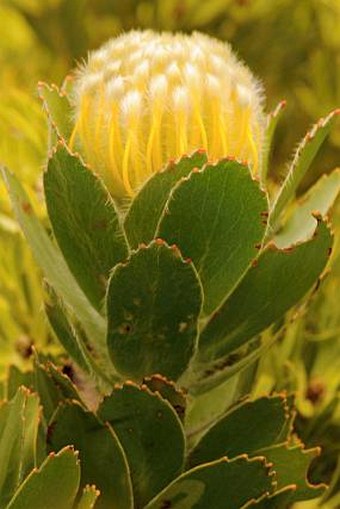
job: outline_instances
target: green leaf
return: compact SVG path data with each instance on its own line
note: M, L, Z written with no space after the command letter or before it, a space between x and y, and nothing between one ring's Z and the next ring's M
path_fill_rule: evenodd
M302 197L301 202L295 209L283 227L274 238L275 244L280 248L285 248L295 243L307 240L312 234L315 228L316 220L312 214L317 213L324 217L332 206L340 192L340 169L337 169L328 175L323 175L307 194Z
M168 246L162 241L154 241L147 247L143 246L138 251L134 252L126 263L117 265L113 272L110 280L107 299L108 333L108 349L115 367L119 372L136 380L142 380L143 376L159 373L173 379L177 379L187 367L195 348L197 336L197 319L201 309L201 288L195 269L191 263L183 260L177 248Z
M291 501L295 491L296 491L296 485L292 485L284 488L271 494L267 494L257 500L252 501L249 505L245 506L248 508L265 509L285 509L290 506Z
M263 251L231 296L216 312L203 330L199 341L199 360L209 361L226 356L240 347L280 318L307 293L323 271L327 263L332 242L331 232L323 222L319 222L313 238L303 244L297 245L288 250L280 250L271 244Z
M279 329L273 333L268 333L265 338L257 336L238 349L212 363L202 365L198 362L192 371L187 373L190 387L190 393L195 396L202 394L209 397L209 391L234 378L236 374L240 373L253 365L275 342L280 331ZM186 379L183 383L187 383ZM198 366L198 372L196 369Z
M49 423L51 417L55 412L60 403L66 400L71 400L79 402L82 406L84 404L76 387L72 382L69 377L62 373L60 369L55 366L49 361L45 362L36 355L35 356L33 378L33 386L35 391L39 394L43 408L43 412L45 417L45 424Z
M243 401L238 406L233 408L220 418L217 423L212 426L200 440L191 453L188 459L188 465L191 467L226 456L232 458L243 453L249 454L253 454L264 447L268 447L276 443L289 416L285 398L279 395L275 396L260 398L254 401Z
M132 383L128 383L119 388L115 388L110 396L106 397L99 408L98 415L102 420L110 423L117 435L124 449L130 467L135 499L135 507L141 507L177 476L181 473L184 461L185 441L182 427L176 414L168 402L163 399L156 393L152 393L145 387L140 388Z
M63 373L60 368L56 367L52 362L47 362L45 365L45 369L50 376L57 388L58 388L64 399L70 399L75 400L82 404L82 400L78 391L75 385L68 376Z
M334 110L324 119L322 119L316 124L312 128L303 139L297 149L287 175L273 204L271 208L269 220L269 227L270 231L275 231L279 222L281 214L286 206L294 197L298 187L318 152L322 144L329 133L333 125L340 110Z
M163 376L158 374L156 374L149 377L145 377L143 380L143 385L153 392L159 393L161 397L167 400L176 412L182 422L184 421L185 414L186 408L186 397L184 391L176 386L174 383Z
M66 303L73 311L82 323L84 328L97 347L101 347L101 351L104 356L106 351L105 338L105 321L91 305L83 292L79 287L57 247L52 243L43 227L33 212L32 206L26 193L19 182L14 175L3 167L2 172L5 183L10 196L14 212L17 219L33 252L35 259L42 269L49 282Z
M261 452L269 462L273 463L273 468L277 475L277 490L289 485L296 484L296 489L289 500L289 503L316 498L322 495L327 487L323 484L315 485L310 484L307 478L307 474L310 464L314 457L318 456L321 451L317 448L307 450L300 444L291 446L287 443L283 443L267 449L263 449Z
M38 83L38 94L43 103L43 107L47 113L50 122L58 137L68 142L71 136L73 127L72 122L72 109L67 95L54 84L50 85L43 82Z
M99 489L98 491L95 486L86 486L83 491L83 492L82 496L76 507L76 509L93 509L100 494L100 493ZM98 507L97 505L96 508Z
M54 413L60 402L64 400L61 392L44 366L35 359L34 366L34 389L39 395L42 406L44 418L45 418L45 428L49 422L51 417Z
M45 362L35 353L33 377L33 389L39 394L42 405L45 418L45 424L49 423L51 417L55 412L60 403L66 400L73 400L77 401L81 404L83 404L78 391L75 386L67 376L62 373L60 369L56 368L50 361Z
M211 313L233 289L248 267L250 262L257 254L265 230L267 210L267 201L257 182L253 180L248 168L237 162L229 160L222 160L215 165L209 165L200 170L192 172L188 178L183 179L174 189L166 205L158 230L157 235L170 244L176 244L184 256L192 260L200 276L204 291L204 312Z
M71 324L66 311L57 295L55 293L50 285L46 284L45 286L48 291L48 298L45 303L45 311L52 329L59 341L73 361L85 372L95 379L99 386L103 385L103 389L106 385L110 386L110 378L112 378L112 374L108 372L108 365L104 362L99 367L96 363L102 359L95 361L96 353L92 346L88 344L88 341L83 332L76 324Z
M39 405L40 401L37 394L27 394L23 416L23 430L21 460L21 464L19 480L22 481L37 464L37 445L38 433L40 422L40 418L41 410Z
M62 404L55 415L50 428L48 444L51 450L57 450L68 444L72 444L79 452L79 457L81 465L81 486L94 483L101 493L96 505L96 509L105 509L113 505L117 509L132 509L133 505L131 484L127 462L124 452L115 434L110 426L101 423L91 412L86 411L77 401Z
M201 168L207 161L207 154L203 151L198 151L189 156L184 156L176 161L172 161L161 171L155 174L146 182L132 202L126 217L124 225L127 237L131 247L136 249L141 243L149 243L154 237L157 229L157 225L166 203L172 188L181 178L186 176L195 168Z
M58 301L56 296L54 293L53 300L49 298L45 304L45 311L51 327L57 338L68 354L75 363L86 372L91 373L90 363L88 357L85 346L69 322L61 305Z
M267 116L267 124L265 132L263 146L264 148L262 158L262 162L260 168L259 174L261 182L265 185L269 168L269 161L272 144L277 124L286 105L286 101L284 100L279 102L275 109Z
M29 389L33 388L32 381L32 371L24 372L19 369L19 368L14 365L10 365L8 368L7 373L5 385L5 389L6 399L10 400L14 397L17 391L20 386L24 386Z
M10 499L19 484L30 469L35 466L35 461L37 432L39 421L39 401L36 395L32 394L24 387L20 387L12 400L8 402L4 402L0 408L0 506L3 507Z
M56 239L68 265L74 276L92 304L99 310L101 309L110 270L120 261L124 260L128 253L126 242L119 221L118 214L110 196L102 183L92 171L84 165L78 156L71 154L65 146L59 143L48 163L48 169L44 176L44 188L48 212Z
M5 509L72 509L75 497L78 491L80 476L80 468L76 453L70 447L66 447L57 454L52 453L48 456L39 469L34 469L21 485L10 502Z
M263 458L250 459L245 455L230 461L225 458L196 467L184 473L166 488L147 505L144 509L162 509L166 508L177 509L205 509L209 508L220 509L238 509L250 500L258 498L265 493L272 491L272 477L269 473L269 469Z

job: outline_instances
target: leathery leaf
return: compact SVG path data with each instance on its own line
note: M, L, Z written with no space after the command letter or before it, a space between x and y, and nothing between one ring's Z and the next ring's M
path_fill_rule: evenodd
M324 270L329 257L332 244L332 235L326 224L319 219L316 231L310 240L286 250L280 250L271 244L263 251L232 294L216 312L201 333L199 345L199 360L209 361L223 357L234 351L283 316L285 312L298 302L310 289Z
M153 392L158 392L162 398L166 399L171 405L174 409L182 422L184 421L185 414L187 402L185 392L180 388L176 387L175 383L169 380L163 376L158 374L143 378L143 385L145 385Z
M233 408L224 415L202 437L189 456L188 463L191 467L226 456L232 458L242 453L253 454L263 448L275 444L280 435L285 424L289 417L289 410L287 406L285 397L277 395L269 397L263 397L253 401L243 401L238 406Z
M54 84L49 85L41 81L38 85L38 94L43 103L43 106L47 113L50 122L58 137L63 139L68 142L72 132L72 108L67 95Z
M86 332L91 339L95 338L96 344L101 350L105 356L106 350L104 343L105 339L105 323L104 319L91 305L86 296L75 280L59 250L51 240L44 228L34 213L31 203L25 191L20 183L14 175L3 167L2 173L12 204L15 215L32 250L34 256L44 273L49 282L53 287L59 296L61 296L66 305L72 309L82 324Z
M340 113L340 108L331 112L326 118L322 119L316 124L312 128L306 135L298 146L286 177L271 207L269 222L269 235L273 229L275 231L279 223L280 217L283 211L287 205L294 197L298 187L318 152L320 148L330 131L337 117Z
M292 484L282 489L278 490L271 494L266 494L262 497L249 503L245 508L268 509L284 509L288 507L296 490L296 485Z
M170 247L160 240L134 252L126 263L116 266L110 279L107 300L108 332L107 339L109 352L116 370L140 382L144 376L159 373L173 379L177 379L187 367L195 349L197 334L197 319L201 309L201 290L200 283L192 263L184 260L176 247Z
M298 204L294 208L291 214L281 230L277 234L274 238L275 244L281 248L285 248L294 243L307 240L312 234L315 228L316 221L312 214L318 213L324 217L331 208L338 196L340 191L340 167L328 175L323 175L313 187L303 196Z
M106 289L109 272L116 263L125 259L128 252L124 235L119 223L119 218L114 204L109 194L100 180L91 170L84 165L79 157L69 152L65 145L59 143L49 160L47 170L44 175L44 188L48 212L56 239L73 274L90 301L97 309L101 308Z
M220 509L238 509L251 500L259 498L265 493L272 491L272 476L269 472L269 468L262 457L251 459L244 455L229 461L226 457L216 461L196 467L186 472L174 481L150 502L145 509L162 509L166 508L177 509L205 509L209 508Z
M0 408L0 503L2 508L8 501L29 471L36 466L36 444L40 414L39 399L37 395L32 393L24 387L20 386L12 400L3 402Z
M303 444L291 445L284 443L272 447L263 449L261 453L269 462L273 463L273 468L277 475L277 490L293 484L297 487L289 499L289 503L316 498L322 495L327 487L324 484L314 485L309 482L308 477L308 471L310 464L314 457L319 455L320 451L318 448L310 449L304 449Z
M136 507L142 507L153 497L170 482L181 473L183 467L185 446L184 434L179 418L168 402L162 398L157 393L153 393L145 386L140 387L130 382L114 389L111 395L105 398L98 410L98 415L104 422L109 422L116 433L124 449L130 468Z
M156 231L158 222L170 193L171 189L181 178L186 176L195 168L201 168L207 161L207 154L203 151L198 151L189 156L184 156L175 161L171 161L163 170L153 175L143 186L132 202L126 217L124 225L127 237L132 248L137 248L140 243L148 243L154 238Z
M5 509L25 509L29 508L40 509L72 509L75 498L78 490L80 478L80 467L76 454L71 447L66 447L56 454L52 453L48 456L39 468L32 471L21 485L8 505Z
M79 452L79 457L81 464L81 486L88 484L93 484L100 490L100 495L96 504L96 509L105 509L114 503L115 509L132 509L133 505L131 482L127 462L123 449L111 427L99 421L94 414L86 410L76 401L70 401L60 405L51 424L48 436L48 444L51 450L57 450L68 444L72 444Z
M257 182L253 180L247 167L235 161L222 160L214 165L207 165L201 170L193 171L188 178L182 179L172 192L164 210L158 229L157 235L171 244L177 244L184 257L191 258L201 278L204 293L204 310L206 314L211 313L232 290L247 269L251 261L257 254L265 231L267 211L267 198Z

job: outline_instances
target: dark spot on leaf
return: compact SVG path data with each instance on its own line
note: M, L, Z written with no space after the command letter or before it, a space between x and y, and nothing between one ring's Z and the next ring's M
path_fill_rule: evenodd
M119 333L124 335L129 334L132 330L132 325L128 323L122 323L124 324L120 325L119 330L118 328Z
M71 381L74 381L74 377L75 375L74 370L71 364L65 364L62 369L62 373L69 377Z

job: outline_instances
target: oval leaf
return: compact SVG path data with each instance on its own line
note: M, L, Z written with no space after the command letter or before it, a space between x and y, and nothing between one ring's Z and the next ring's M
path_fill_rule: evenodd
M129 382L120 388L115 388L112 394L105 398L98 411L98 415L102 420L110 423L115 431L125 451L130 468L135 498L135 507L141 507L178 475L180 474L183 466L185 445L183 430L177 415L168 402L162 399L158 394L152 393L145 387L141 388Z
M166 508L177 509L205 509L209 508L220 509L239 509L250 500L258 498L265 493L272 491L272 477L269 473L269 469L263 458L249 459L245 456L230 461L226 458L196 467L184 473L150 502L145 509L162 509Z
M57 454L51 453L42 464L40 468L32 471L22 484L6 508L7 509L25 509L29 508L40 509L72 509L75 498L78 490L80 478L80 467L76 454L71 447L66 447Z
M150 374L159 373L173 379L177 379L187 367L195 348L197 333L197 320L201 307L201 287L194 268L190 262L184 261L176 248L171 248L161 241L151 243L148 247L142 247L131 256L127 263L118 265L114 270L110 280L107 299L108 333L107 337L109 352L115 367L119 372L136 380L140 380Z
M272 446L280 436L283 428L289 417L288 409L285 398L281 396L273 396L260 398L254 401L245 401L225 414L219 421L208 430L195 447L189 456L188 463L191 467L226 456L232 458L244 453L255 453L264 447Z
M273 463L273 468L277 475L277 490L290 485L295 484L296 488L289 499L290 505L294 502L312 499L319 497L325 492L326 485L322 484L314 485L309 482L307 475L312 460L321 453L318 448L308 449L304 449L303 444L291 445L284 443L263 450L262 453L269 462Z
M84 166L79 157L71 154L64 145L59 144L48 163L48 169L44 176L44 186L47 208L57 242L72 272L85 293L91 302L97 309L101 308L109 272L115 264L126 258L128 252L123 232L120 226L117 212L113 202L102 183L91 170Z
M168 201L156 235L163 238L170 244L176 244L185 257L191 258L201 278L204 291L204 309L206 313L212 312L231 291L248 267L250 262L256 255L265 231L267 210L267 200L265 194L261 191L257 182L252 178L248 168L237 162L224 159L215 165L206 166L203 170L192 172L190 176L179 183L173 191Z
M131 485L128 468L124 452L117 438L111 428L103 424L90 412L83 409L78 402L69 402L59 407L50 428L49 437L49 448L55 451L67 444L71 444L78 450L81 463L81 486L94 483L101 493L95 508L102 509L113 506L117 509L132 509L133 505Z
M244 344L283 316L285 312L298 302L312 286L323 271L328 260L332 243L332 235L325 223L320 221L312 239L302 244L295 246L288 250L280 250L271 244L264 250L233 293L229 298L217 311L206 326L201 335L199 345L200 359L207 361L220 358L229 354Z
M164 170L154 174L145 184L134 199L127 214L124 225L128 240L132 248L137 248L140 243L149 243L154 238L159 220L172 188L181 178L186 176L195 168L201 168L207 161L207 154L203 151L198 151L189 156L184 156L176 161L172 161L166 166Z

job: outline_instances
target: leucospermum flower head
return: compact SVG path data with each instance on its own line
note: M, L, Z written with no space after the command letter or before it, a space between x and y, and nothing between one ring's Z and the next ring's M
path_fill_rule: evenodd
M190 36L182 34L158 33L151 31L133 31L111 40L98 50L91 53L86 64L78 72L74 89L75 127L70 141L71 147L77 146L87 161L103 178L115 197L132 196L148 177L161 169L167 161L199 148L205 149L212 161L227 156L232 156L249 162L253 172L257 172L260 161L264 122L261 88L247 67L236 59L229 45L199 33L194 33Z

